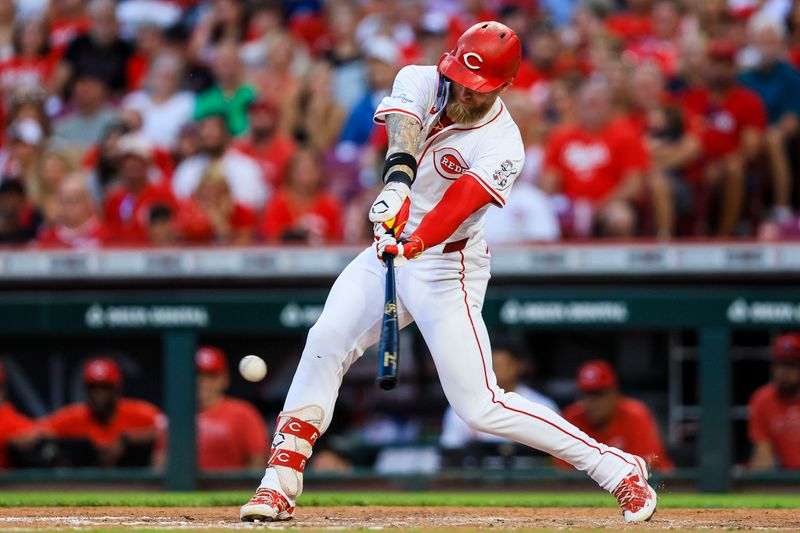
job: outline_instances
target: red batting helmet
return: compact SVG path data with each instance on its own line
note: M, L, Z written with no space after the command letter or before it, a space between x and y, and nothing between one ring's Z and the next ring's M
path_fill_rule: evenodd
M466 30L459 38L453 51L443 54L437 69L440 73L454 82L474 91L484 93L493 91L514 79L519 69L521 60L521 44L515 32L499 22L490 21L479 23Z

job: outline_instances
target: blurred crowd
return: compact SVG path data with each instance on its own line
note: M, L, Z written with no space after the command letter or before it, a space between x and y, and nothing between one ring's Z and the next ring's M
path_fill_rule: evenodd
M0 470L21 467L108 467L133 466L163 468L168 460L167 420L158 407L143 400L125 397L122 368L112 358L93 358L82 369L83 401L62 407L37 419L30 419L11 405L5 367L0 361ZM436 449L424 444L412 419L381 416L380 409L373 405L367 418L356 419L324 436L308 467L318 471L348 472L358 460L357 446L367 444L381 450L364 464L384 473L411 472L433 472L440 468L499 468L519 468L551 462L549 457L538 457L534 463L528 462L532 449L472 429L449 407L443 412ZM209 471L265 468L269 452L268 427L261 412L250 402L227 395L232 378L227 354L215 346L202 346L196 351L196 395L197 467ZM564 407L562 417L593 438L645 458L653 468L670 472L674 467L654 413L646 403L623 393L615 367L603 359L584 360L575 374L575 401ZM754 390L749 401L748 435L750 443L749 467L755 470L800 468L800 333L784 333L774 338L771 345L771 380ZM559 413L560 407L551 398L523 383L531 363L517 347L496 345L492 352L492 364L499 386ZM342 440L344 433L359 434L358 442ZM569 464L556 460L557 467L571 468ZM17 385L25 381L18 374ZM408 453L415 445L419 451Z
M757 236L768 240L799 235L798 132L800 113L800 0L43 0L0 0L0 243L70 246L282 243L364 243L371 235L365 214L376 193L387 141L384 129L371 122L376 104L390 91L395 74L406 64L436 64L464 30L480 20L497 19L517 31L525 57L519 74L503 98L519 125L528 157L505 210L491 209L486 231L490 243L597 237Z

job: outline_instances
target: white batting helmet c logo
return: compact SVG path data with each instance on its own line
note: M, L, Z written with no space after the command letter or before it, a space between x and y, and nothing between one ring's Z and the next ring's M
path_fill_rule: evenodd
M472 70L478 70L482 66L483 60L480 55L474 52L469 52L463 55L463 60L466 67ZM476 65L471 63L470 60L473 56L479 64Z

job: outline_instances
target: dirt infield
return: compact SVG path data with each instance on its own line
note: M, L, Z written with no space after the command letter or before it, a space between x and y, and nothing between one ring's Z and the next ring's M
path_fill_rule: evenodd
M693 530L749 530L800 531L800 514L797 510L691 509L668 509L659 511L651 523L635 528L624 525L619 512L613 509L573 508L568 509L540 508L409 507L308 507L300 509L296 518L290 522L263 525L243 524L238 521L238 507L189 507L167 508L145 507L33 507L0 509L0 531L117 529L204 530L269 528L274 529L352 530L363 529L486 530L648 530L688 531Z

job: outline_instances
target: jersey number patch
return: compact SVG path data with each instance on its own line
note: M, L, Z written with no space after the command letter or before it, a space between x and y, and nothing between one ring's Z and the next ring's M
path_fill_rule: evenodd
M455 148L448 147L433 151L434 166L438 174L442 177L449 180L456 180L465 172L470 169L463 157Z

